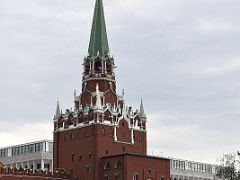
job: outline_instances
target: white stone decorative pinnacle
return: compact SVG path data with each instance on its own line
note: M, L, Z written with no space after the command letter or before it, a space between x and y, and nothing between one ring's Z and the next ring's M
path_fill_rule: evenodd
M61 115L60 107L59 102L60 101L57 101L57 105L56 110L55 118L59 118Z
M75 89L74 92L74 97L75 99L77 95L75 94L77 93Z
M143 106L143 102L141 98L140 110L139 113L140 118L141 117L145 117L144 107Z

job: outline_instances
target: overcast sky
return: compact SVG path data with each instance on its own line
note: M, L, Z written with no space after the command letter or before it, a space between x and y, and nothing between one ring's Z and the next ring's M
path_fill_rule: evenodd
M104 0L106 21L111 54L115 57L118 93L124 88L126 96L126 103L138 109L142 95L148 119L148 148L149 154L162 155L173 157L214 163L224 153L234 152L240 149L239 141L240 133L240 49L239 0ZM52 121L57 99L59 98L62 110L73 106L73 92L75 88L79 94L81 89L82 63L87 52L95 0L0 0L0 7L0 122L0 147L42 139L52 139L53 125Z

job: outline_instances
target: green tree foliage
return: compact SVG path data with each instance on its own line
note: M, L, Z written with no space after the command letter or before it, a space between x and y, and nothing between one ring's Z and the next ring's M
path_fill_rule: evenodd
M220 161L221 162L221 166L219 166L219 167L216 174L217 177L224 180L240 180L240 174L239 169L240 163L237 159L235 154L227 154L222 157ZM240 155L238 151L238 156Z

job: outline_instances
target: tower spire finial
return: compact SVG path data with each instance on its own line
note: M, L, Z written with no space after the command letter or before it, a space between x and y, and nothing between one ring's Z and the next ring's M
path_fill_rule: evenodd
M55 117L55 118L59 118L61 115L60 107L59 103L59 99L57 102L56 112Z
M89 46L88 53L90 57L94 57L98 55L98 53L100 57L103 57L108 56L109 52L109 48L107 34L106 26L105 21L103 4L102 0L96 0L92 25L92 29L91 34Z
M143 101L141 97L141 101L139 115L141 117L145 117L144 106L143 105Z

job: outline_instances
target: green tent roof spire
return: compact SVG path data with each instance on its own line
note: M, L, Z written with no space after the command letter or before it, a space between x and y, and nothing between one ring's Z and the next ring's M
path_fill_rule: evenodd
M104 11L103 4L102 0L96 0L93 19L92 28L90 40L89 47L88 51L89 57L94 57L98 55L101 57L107 57L109 54L109 48L107 34L105 20L104 15Z

